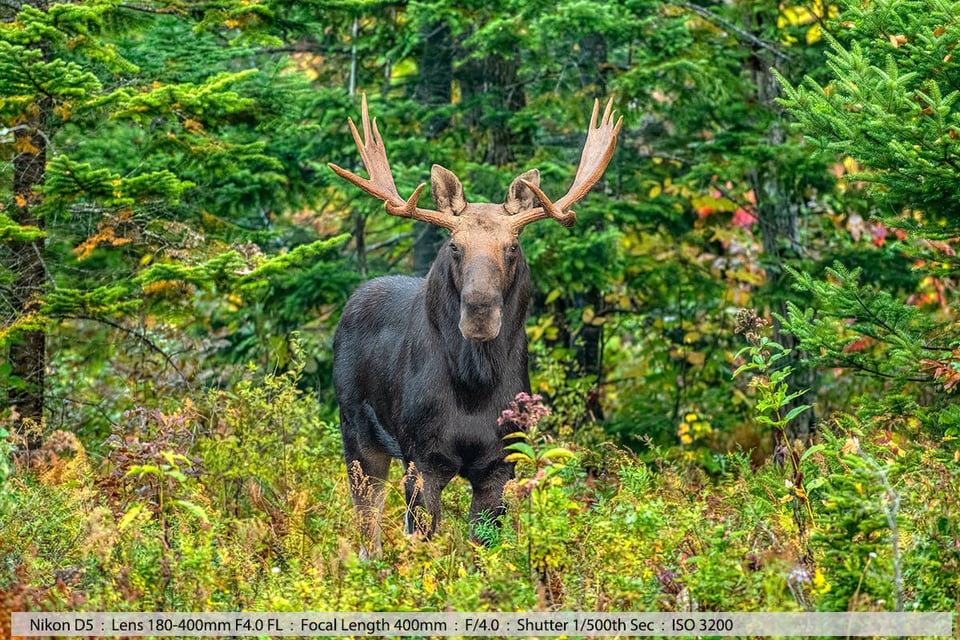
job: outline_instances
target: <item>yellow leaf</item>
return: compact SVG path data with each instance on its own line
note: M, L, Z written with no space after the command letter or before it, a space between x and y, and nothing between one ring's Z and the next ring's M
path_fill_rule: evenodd
M694 351L687 354L686 357L687 361L691 364L697 366L703 365L705 362L705 354L701 352Z
M144 510L144 505L140 504L137 504L126 512L118 524L118 530L122 531Z
M32 142L30 136L17 136L15 140L15 148L18 153L27 153L35 155L40 153L40 151Z
M143 285L142 290L145 295L155 295L170 292L178 292L180 289L180 283L173 280L161 280Z
M806 40L807 44L813 44L821 40L823 36L822 31L822 26L818 23L814 23L807 31L806 36Z
M653 186L648 193L648 198L655 198L661 194L662 188L659 183Z
M817 568L813 577L812 584L816 593L824 594L830 591L831 587L830 583L828 583L821 569Z
M784 7L778 19L778 25L782 28L786 26L798 26L805 23L810 13L805 8L793 7Z
M859 442L857 436L852 436L847 439L841 450L843 454L859 453Z
M53 110L54 114L58 115L63 121L69 120L72 114L71 107L69 102L65 102L54 106Z

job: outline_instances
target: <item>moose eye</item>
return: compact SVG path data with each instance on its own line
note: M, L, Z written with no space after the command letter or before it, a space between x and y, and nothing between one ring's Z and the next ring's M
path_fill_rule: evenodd
M451 242L450 245L450 249L452 253L456 256L460 256L460 247L456 244Z
M509 253L514 254L518 253L520 248L518 243L513 243L509 248Z

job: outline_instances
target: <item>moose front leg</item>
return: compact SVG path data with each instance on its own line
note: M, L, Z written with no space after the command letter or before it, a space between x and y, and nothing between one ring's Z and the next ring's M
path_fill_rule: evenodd
M501 463L474 477L469 478L473 489L473 497L470 510L470 538L473 542L487 546L491 546L499 538L500 518L506 511L503 496L505 484L514 477L514 465Z
M455 474L425 467L421 470L413 461L406 464L406 472L404 476L404 483L407 508L405 516L405 532L410 535L416 534L428 539L436 531L440 518L440 497L443 489Z
M359 526L361 541L360 559L364 561L382 557L381 536L381 524L385 495L385 484L391 459L388 455L367 453L363 458L346 455L351 492Z

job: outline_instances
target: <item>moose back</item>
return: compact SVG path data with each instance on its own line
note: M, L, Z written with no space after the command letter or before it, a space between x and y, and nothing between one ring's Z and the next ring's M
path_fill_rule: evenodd
M353 501L359 518L364 558L381 555L381 519L389 467L393 458L400 459L405 467L406 533L430 536L440 520L440 493L456 474L470 481L473 494L470 511L471 537L477 539L477 523L495 524L504 511L503 488L514 472L513 464L505 462L504 436L517 429L508 423L498 425L498 418L519 392L529 392L527 341L524 328L530 293L530 272L517 238L527 224L550 217L569 227L576 221L571 206L585 196L602 175L612 155L623 118L616 121L609 102L598 125L599 102L595 104L586 141L574 182L568 193L554 203L540 190L538 170L530 170L513 180L502 204L466 202L460 180L443 166L432 166L431 184L436 210L416 206L425 184L420 184L406 201L398 194L375 118L371 125L365 96L362 98L362 138L352 120L348 120L369 180L330 163L334 172L384 202L388 214L424 221L447 229L450 233L425 279L389 275L362 284L345 306L334 340L334 383L339 407L344 450Z

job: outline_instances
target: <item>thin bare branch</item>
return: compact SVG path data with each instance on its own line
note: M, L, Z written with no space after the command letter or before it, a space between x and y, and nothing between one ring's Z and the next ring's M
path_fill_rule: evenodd
M782 61L788 60L789 56L773 44L762 39L744 29L737 26L731 22L714 13L707 8L688 2L682 2L677 4L677 6L687 9L697 14L709 22L719 27L724 30L732 33L740 39L745 41L758 48L766 50L770 52L775 56Z
M59 317L63 319L86 320L98 322L134 337L154 352L161 356L169 366L171 366L185 383L190 383L186 376L169 355L152 341L143 333L125 326L121 324L105 318L92 316L84 314L77 315L64 315Z
M121 3L118 8L154 14L174 15L183 13L183 12L172 7L153 7L123 3Z

